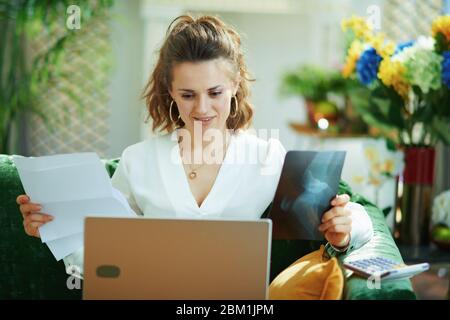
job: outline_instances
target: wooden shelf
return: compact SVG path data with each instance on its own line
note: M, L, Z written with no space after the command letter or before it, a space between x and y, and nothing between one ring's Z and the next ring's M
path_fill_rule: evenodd
M373 137L372 135L368 134L343 133L332 133L312 128L309 126L305 124L297 123L290 123L289 125L295 132L315 137L320 138L364 138Z

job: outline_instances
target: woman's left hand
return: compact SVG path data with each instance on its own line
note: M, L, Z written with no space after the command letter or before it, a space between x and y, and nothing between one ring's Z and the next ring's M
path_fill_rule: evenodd
M319 231L323 232L326 239L329 243L335 247L342 248L348 246L350 239L350 234L352 227L351 213L350 209L345 208L346 204L351 200L348 194L342 194L344 195L339 195L331 201L332 208L328 211L323 214L322 219L322 223L319 227Z

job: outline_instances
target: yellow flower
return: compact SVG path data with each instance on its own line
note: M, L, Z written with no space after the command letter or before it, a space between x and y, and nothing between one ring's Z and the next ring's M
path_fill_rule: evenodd
M344 19L341 24L343 31L346 31L347 29L351 29L357 36L361 38L365 35L370 34L372 30L371 26L368 24L364 18L356 16L353 15L350 19Z
M352 18L343 20L342 23L342 28L344 31L348 29L353 31L357 39L359 39L366 43L368 43L376 50L379 55L383 58L390 56L394 53L395 49L395 44L389 41L385 41L385 36L383 33L379 33L376 35L373 34L372 27L368 24L364 18L360 17L353 16Z
M381 33L380 33L375 36L372 37L369 42L372 46L382 58L386 58L391 56L394 53L395 49L395 45L393 42L387 41L385 39L385 35Z
M352 177L353 182L356 184L363 184L365 179L363 178L365 177L358 175L356 175Z
M371 146L364 148L364 152L367 159L372 163L377 162L379 158L379 154L377 149Z
M394 170L395 166L393 159L387 159L384 161L383 168L383 172L386 172L392 174Z
M386 58L391 56L394 54L396 46L395 43L391 42L387 42L381 49L379 53L381 57Z
M393 86L397 93L401 96L406 100L408 95L409 88L408 84L404 81L403 75L405 71L405 67L401 63L397 61L393 61L387 57L381 61L378 74L378 78L387 86Z
M374 162L376 163L372 163L370 167L371 169L371 173L377 175L381 174L382 172L382 163L378 162Z
M447 16L441 16L435 19L432 24L432 33L433 37L438 33L440 33L445 36L445 37L449 42L450 40L450 15L445 15Z
M369 184L376 186L380 186L382 182L380 178L378 177L373 176L369 177Z
M352 30L354 33L357 39L361 39L365 42L370 42L373 36L372 33L372 27L368 24L364 18L355 16L351 16L353 17L349 19L344 19L341 24L342 28L344 32L348 29Z
M377 53L381 53L380 52L383 46L384 42L384 35L381 33L380 33L375 36L374 36L370 39L370 43L372 46L377 52Z
M346 59L342 72L343 76L347 78L348 77L353 73L356 67L356 64L363 50L363 46L361 42L357 40L353 41L348 51L348 53Z

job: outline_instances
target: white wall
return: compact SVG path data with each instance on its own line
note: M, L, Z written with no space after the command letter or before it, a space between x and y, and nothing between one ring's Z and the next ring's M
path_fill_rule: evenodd
M110 146L107 152L107 157L119 157L125 147L134 143L140 141L140 135L141 111L144 105L140 99L142 88L142 57L143 51L142 22L139 16L139 1L131 1L117 0L113 10L113 18L111 23L112 33L112 47L114 59L110 85L110 98L109 105L110 109L108 141Z
M288 148L294 143L295 135L287 126L289 121L304 121L305 119L301 98L282 99L279 95L280 82L283 71L297 65L301 62L310 60L311 53L304 41L308 34L308 26L310 22L310 18L297 15L271 14L254 14L228 13L220 15L223 19L234 26L242 36L242 41L246 55L246 60L251 73L256 80L252 85L252 101L255 107L254 125L255 129L279 129L281 142Z

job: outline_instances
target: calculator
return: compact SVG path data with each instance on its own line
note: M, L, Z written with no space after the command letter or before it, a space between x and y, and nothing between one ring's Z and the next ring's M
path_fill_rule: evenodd
M361 259L344 262L344 266L359 275L367 278L372 277L378 277L383 280L391 279L408 278L425 271L429 269L429 263L423 263L411 265L406 265L406 264L397 262L393 260L381 257L374 257L372 258Z

